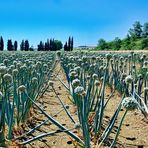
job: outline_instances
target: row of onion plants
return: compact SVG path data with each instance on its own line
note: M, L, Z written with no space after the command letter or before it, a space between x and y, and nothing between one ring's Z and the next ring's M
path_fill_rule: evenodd
M116 134L109 147L114 147L116 143L119 132L124 119L128 111L139 109L147 118L148 110L147 106L148 92L148 56L144 54L140 55L132 52L129 54L116 54L108 53L110 54L93 52L88 53L84 52L74 52L72 53L61 53L60 57L61 63L66 75L68 81L69 87L68 87L59 79L69 92L72 98L73 103L77 106L77 113L81 127L83 135L84 141L84 147L91 148L91 141L97 140L96 144L99 146L105 142L109 137L114 127L116 119L117 119L121 108L125 107L125 112L123 116L120 120ZM105 101L106 89L109 85L110 89L111 87L112 93L116 90L120 92L122 95L120 102L110 120L104 130L102 130L105 109L107 105L111 98L110 96L107 101Z
M7 141L11 141L14 139L14 135L13 131L18 129L21 125L26 123L30 116L30 112L31 112L33 106L33 102L35 102L44 91L48 83L51 73L52 70L54 66L55 53L47 52L49 53L39 52L2 52L0 56L0 145L1 147L5 146L6 142Z

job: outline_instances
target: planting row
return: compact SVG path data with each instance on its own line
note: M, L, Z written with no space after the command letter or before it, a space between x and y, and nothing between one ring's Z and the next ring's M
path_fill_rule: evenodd
M71 53L61 53L60 57L62 65L65 71L69 85L69 87L66 87L72 97L72 101L77 107L77 112L83 135L85 147L89 148L91 147L90 143L95 142L96 145L100 146L108 140L111 133L114 127L116 119L117 119L121 108L125 108L125 112L123 116L118 125L118 129L114 138L111 142L110 147L114 147L116 143L119 132L124 119L128 111L131 111L137 109L142 112L146 119L147 118L148 112L147 99L148 101L148 56L144 54L140 55L132 52L129 54L108 54L98 53L75 52ZM104 120L104 113L107 105L109 104L111 97L115 91L119 91L122 95L122 97L119 104L116 108L115 112L110 120L104 130L102 128ZM105 102L106 90L108 86L110 87L112 92L110 96Z

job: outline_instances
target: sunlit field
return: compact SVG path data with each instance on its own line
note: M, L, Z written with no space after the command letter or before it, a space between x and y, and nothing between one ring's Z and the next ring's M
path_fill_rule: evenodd
M43 147L46 145L59 147L61 144L65 147L141 147L148 147L148 141L147 139L148 121L148 56L147 52L119 52L91 52L81 51L69 52L60 51L56 52L1 52L0 59L0 130L0 144L2 148L7 146L14 147Z
M148 0L133 1L127 0L25 0L4 0L0 2L0 105L0 148L148 148L148 14Z

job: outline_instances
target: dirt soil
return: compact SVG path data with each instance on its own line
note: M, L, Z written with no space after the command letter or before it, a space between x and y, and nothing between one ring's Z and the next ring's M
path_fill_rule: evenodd
M137 111L133 112L128 112L128 113L124 121L119 138L118 137L119 143L123 146L121 147L130 148L148 148L148 122L143 121L144 117L138 109ZM68 135L64 133L60 133L53 136L50 136L31 143L31 144L26 145L27 148L72 148L77 147L79 146L75 146L73 141L72 140ZM49 88L42 98L41 97L38 103L39 103L49 115L53 115L62 109L62 107L59 101L56 96L53 92L51 88ZM76 108L73 104L69 99L69 95L67 91L56 77L52 76L51 79L54 83L54 87L59 96L65 105L69 105L69 110L74 119L77 121ZM121 96L119 93L115 92L113 96L108 104L106 109L105 112L105 117L108 121L113 114L119 102L120 102ZM72 128L75 126L74 125L69 118L65 112L66 111L63 111L55 117L53 118L55 119L68 128ZM49 122L47 124L43 126L37 131L32 134L29 138L36 135L42 134L42 133L54 131L60 129L55 126ZM68 86L68 85L65 74L62 68L59 63L55 68L54 73L54 74L58 74L58 75L63 82ZM43 121L47 119L45 116L38 111L35 111L33 115L33 120L35 125L37 125ZM107 88L106 93L106 101L109 96L111 92L110 88ZM124 112L124 110L123 109L120 113L119 117L121 118ZM79 131L74 130L74 132L80 136ZM28 130L33 127L29 127L24 130ZM116 124L118 127L119 123L118 120ZM115 136L114 132L111 136Z

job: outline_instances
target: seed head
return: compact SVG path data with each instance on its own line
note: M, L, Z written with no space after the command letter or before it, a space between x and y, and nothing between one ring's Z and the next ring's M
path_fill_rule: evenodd
M97 59L95 58L97 57L93 56L91 57L92 61L95 61Z
M125 98L124 98L122 102L122 106L126 109L130 111L134 110L138 108L138 104L136 100L132 97L127 97Z
M18 91L22 93L23 92L27 89L26 88L24 85L22 85L18 87Z
M11 83L12 79L12 76L9 74L5 74L3 77L5 82L10 83Z
M85 56L82 57L83 62L86 62L87 61L87 57Z
M88 74L87 79L88 80L90 80L90 76Z
M92 76L92 77L94 80L98 78L98 75L94 73Z
M71 78L75 78L77 73L75 72L77 71L72 71L71 73L70 71L70 76Z
M13 61L13 64L16 65L17 63L17 61Z
M80 67L78 66L74 68L74 72L75 71L79 72L80 71Z
M7 67L5 66L0 66L0 72L1 74L5 74L7 71Z
M57 55L60 56L61 54L60 50L59 52L58 50Z
M18 70L16 69L15 68L12 72L13 76L16 76L18 74Z
M75 88L80 85L80 80L76 78L76 80L75 78L72 82L72 86Z
M140 80L142 78L142 74L139 74L138 77Z
M133 82L133 77L131 75L127 75L129 76L126 76L125 81L128 85L129 84Z
M32 78L32 83L35 84L39 83L38 82L38 79L35 77Z
M146 58L146 54L144 54L142 56L144 60Z
M8 59L4 59L3 62L6 66L8 62Z
M74 91L77 95L83 95L84 93L84 88L80 86L79 86L75 88Z
M99 86L100 84L98 80L96 80L95 83L96 86Z
M107 61L108 59L109 61L112 57L112 55L110 54L106 54Z
M99 70L103 70L103 68L105 67L101 66L100 65Z
M147 61L145 61L142 68L144 69L148 69L148 66Z

